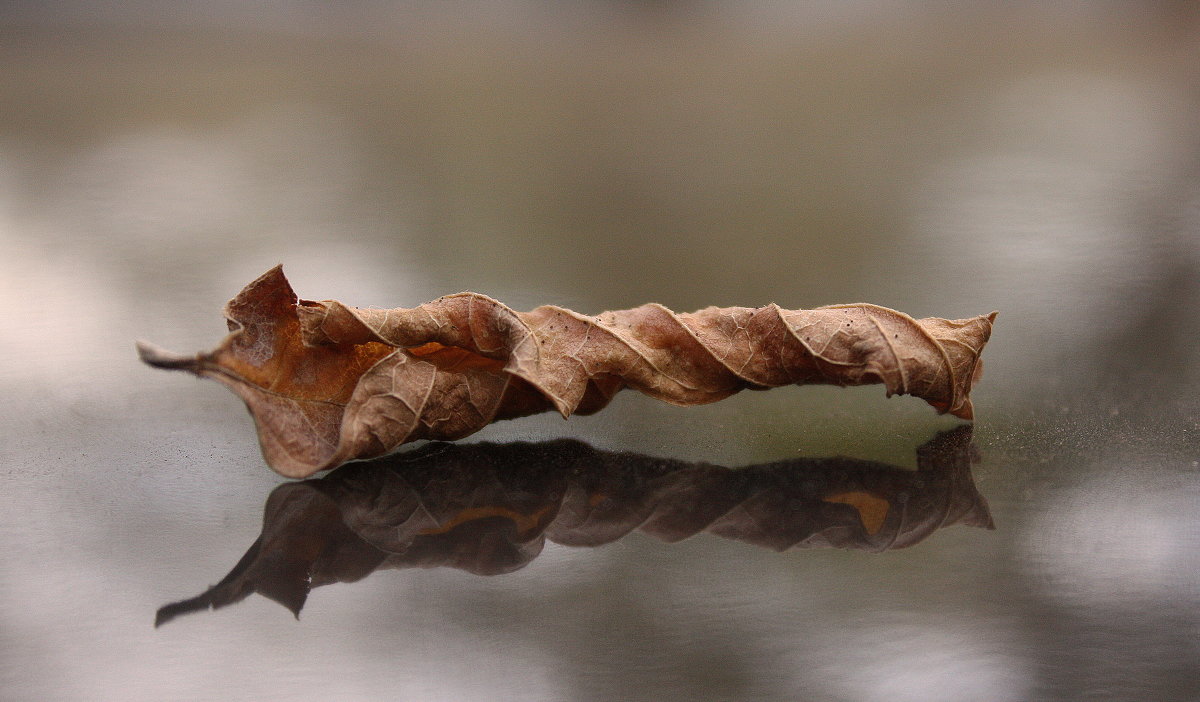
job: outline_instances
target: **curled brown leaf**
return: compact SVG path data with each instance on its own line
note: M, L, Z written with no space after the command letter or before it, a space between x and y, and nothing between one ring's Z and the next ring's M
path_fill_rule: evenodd
M656 303L591 317L552 305L521 313L478 293L458 293L409 309L367 309L298 299L278 266L251 283L225 307L232 333L211 352L185 357L139 343L141 359L153 366L190 371L226 384L244 400L254 418L266 461L283 476L303 477L349 460L379 456L411 440L463 438L494 421L555 409L563 415L596 413L626 386L679 406L717 401L739 391L797 384L884 385L888 394L907 394L922 398L939 411L970 420L974 415L969 393L981 372L980 354L989 337L996 313L961 320L915 319L894 310L867 304L838 305L808 310L785 310L774 304L759 308L710 308L679 315Z

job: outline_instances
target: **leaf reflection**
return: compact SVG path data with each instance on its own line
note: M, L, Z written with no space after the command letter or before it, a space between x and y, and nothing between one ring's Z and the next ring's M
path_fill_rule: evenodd
M197 597L163 606L157 613L156 627L184 613L233 604L256 592L282 604L298 616L312 588L336 582L354 582L381 568L454 567L485 576L517 571L538 556L547 540L570 546L599 546L638 530L670 543L704 532L777 550L830 547L879 551L912 546L942 527L960 523L993 529L986 501L975 489L969 470L975 453L969 424L940 434L917 450L918 471L845 457L794 459L733 469L707 464L598 450L574 439L531 443L429 444L415 451L343 466L325 477L281 485L266 500L263 533L222 581Z

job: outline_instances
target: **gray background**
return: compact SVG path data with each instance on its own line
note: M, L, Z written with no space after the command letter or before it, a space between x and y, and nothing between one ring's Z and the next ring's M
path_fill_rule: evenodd
M400 699L744 699L873 700L1196 699L1200 685L1198 310L1200 306L1200 19L1190 3L929 3L513 2L472 4L354 3L179 4L5 3L0 12L0 336L0 471L0 697L17 700ZM923 316L959 317L1001 310L976 400L979 488L991 503L998 531L951 527L912 549L878 555L835 551L774 553L704 535L672 546L637 535L598 549L550 547L524 571L489 579L449 570L388 572L315 591L299 621L263 597L152 629L153 610L216 582L258 534L263 499L281 480L265 467L241 403L216 384L143 368L133 355L135 337L187 352L211 347L225 334L219 307L245 283L281 262L301 296L367 306L407 306L469 288L524 310L548 302L591 313L656 301L681 311L714 305L807 307L864 300ZM735 465L833 453L915 466L914 448L955 421L872 388L783 388L683 410L627 392L594 418L543 416L496 424L474 438L498 441L576 436L599 447Z

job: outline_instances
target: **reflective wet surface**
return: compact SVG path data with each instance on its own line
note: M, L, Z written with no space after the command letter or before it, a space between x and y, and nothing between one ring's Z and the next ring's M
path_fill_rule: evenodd
M878 552L918 544L935 530L958 523L994 529L985 500L975 491L970 475L970 425L940 435L920 448L917 471L847 458L796 459L733 469L627 453L603 452L575 440L534 443L429 444L417 450L337 468L325 478L281 485L267 497L263 533L224 580L200 596L162 607L156 618L156 626L186 612L226 606L256 592L280 603L298 615L312 588L336 582L355 582L377 569L453 567L479 575L501 575L524 567L541 553L547 540L567 546L592 547L609 544L636 530L672 544L702 532L777 550L838 547Z
M1200 354L1200 135L1196 14L1181 5L944 11L880 6L869 12L747 4L592 4L569 12L538 3L484 4L469 13L365 3L338 14L296 9L103 13L67 4L57 14L17 2L0 13L0 284L7 303L0 331L4 486L0 516L0 683L6 699L330 699L1193 700L1200 688ZM885 398L881 388L783 388L683 409L625 392L594 417L539 416L497 423L452 448L417 443L384 464L353 464L308 482L288 483L265 467L243 406L219 386L142 367L132 345L140 337L179 349L207 349L225 333L219 307L245 283L281 262L300 296L367 306L406 306L469 289L522 309L553 303L591 314L656 301L678 310L775 302L791 309L865 300L921 316L961 317L1001 310L974 397L973 446L943 470L927 463L929 442L961 425L912 398ZM205 591L233 567L235 605L154 625L158 608ZM299 588L337 581L308 593L298 620L261 592L296 607ZM996 529L933 527L957 520L984 525L984 503ZM257 560L234 567L261 533Z

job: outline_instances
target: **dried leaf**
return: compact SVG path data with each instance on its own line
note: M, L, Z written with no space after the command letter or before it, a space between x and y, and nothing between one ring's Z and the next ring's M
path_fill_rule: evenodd
M760 308L711 308L679 315L655 303L591 317L550 305L521 314L484 295L460 292L411 309L355 309L334 301L299 301L278 266L249 285L225 307L232 333L212 352L185 357L139 343L140 358L156 367L187 370L220 381L243 398L255 420L266 461L282 475L301 478L352 459L376 457L414 439L461 439L494 421L555 409L565 416L592 413L604 407L625 386L678 406L714 402L739 391L795 384L857 385L883 383L888 393L919 396L940 412L971 420L970 390L981 374L980 352L990 336L995 313L963 320L913 319L899 312L869 304L840 305L791 312L772 305Z
M379 569L450 567L481 575L503 574L522 568L539 555L547 540L576 547L608 544L636 530L672 543L702 532L777 550L832 547L876 552L913 546L941 528L955 524L994 528L985 499L976 491L969 471L975 456L970 425L942 433L918 449L918 471L849 458L795 459L734 469L627 453L601 451L574 440L531 443L455 445L435 443L407 453L346 465L320 479L283 484L267 498L262 534L228 576L201 595L159 609L156 625L185 613L233 604L256 592L287 606L297 617L312 588L336 582L354 582Z

